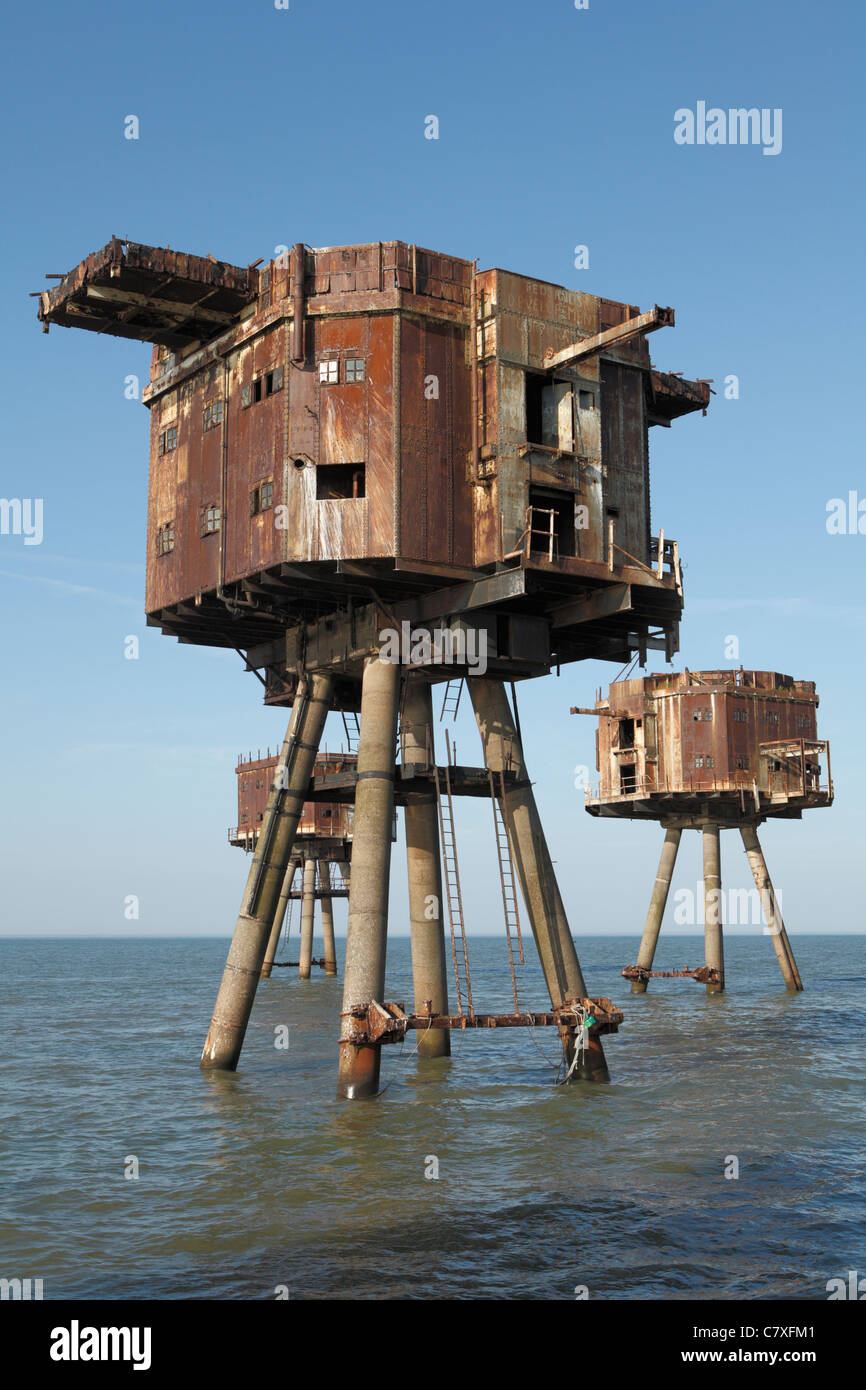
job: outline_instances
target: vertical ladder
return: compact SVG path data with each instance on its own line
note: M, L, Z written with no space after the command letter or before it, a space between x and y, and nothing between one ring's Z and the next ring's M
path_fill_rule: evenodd
M446 685L440 715L440 723L448 715L453 721L456 717L464 685L463 677L456 679L449 679Z
M469 1016L474 1018L474 1013L457 854L453 815L453 806L450 777L450 740L446 730L448 760L444 768L434 765L436 791L442 847L444 873L443 878L448 911L453 964L459 1016L464 1015L460 957L462 956L463 982L467 999ZM460 950L458 955L458 937Z
M341 711L341 716L343 721L347 744L347 752L351 754L357 754L358 750L360 734L360 728L358 716L357 712L351 711L347 714L345 711Z
M520 963L525 964L511 849L504 814L505 785L502 770L498 773L499 789L497 793L493 771L488 770L488 775L494 824L509 959L515 1008L515 1012L520 1013L514 963L512 932L516 935Z
M297 869L293 867L290 885L290 895L288 901L284 919L283 936L283 941L284 945L288 945L289 938L291 933L294 901L291 895L297 875Z

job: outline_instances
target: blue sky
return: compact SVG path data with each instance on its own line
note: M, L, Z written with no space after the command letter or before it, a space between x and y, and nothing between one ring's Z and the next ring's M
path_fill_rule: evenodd
M147 376L150 347L59 329L42 336L29 295L115 234L245 264L297 239L317 246L398 238L632 303L674 305L678 324L651 340L657 365L716 381L710 413L651 432L653 526L680 541L687 601L677 666L725 666L725 637L738 636L741 662L818 682L820 734L831 739L837 798L834 808L762 832L791 931L863 929L860 873L866 752L854 690L863 673L865 535L827 535L827 500L866 490L860 418L863 221L862 6L742 0L720 5L608 0L461 4L333 3L165 5L16 6L6 17L2 365L7 400L0 496L45 499L43 544L0 535L2 611L2 933L230 933L247 864L225 841L233 816L236 753L280 742L284 714L261 707L259 685L233 654L180 645L145 627L143 613L147 432L145 408L123 397L127 375ZM594 761L592 721L567 715L617 673L609 664L585 663L520 690L525 746L575 932L640 931L658 853L657 828L590 820L574 787L573 767ZM775 157L754 146L677 146L673 113L697 105L782 109L783 146ZM499 930L490 908L495 864L489 807L464 803L457 816L470 931ZM722 869L731 887L749 880L739 841L727 836ZM404 863L397 847L390 929L405 930ZM462 711L456 731L460 761L481 761L472 721ZM698 837L682 851L676 886L695 887ZM739 377L739 400L726 400L720 388L729 373ZM140 637L140 660L124 660L124 638ZM124 117L139 116L140 139L124 140ZM140 920L124 920L123 901L139 896ZM424 139L425 116L439 117L439 140ZM573 268L577 244L589 246L589 269Z

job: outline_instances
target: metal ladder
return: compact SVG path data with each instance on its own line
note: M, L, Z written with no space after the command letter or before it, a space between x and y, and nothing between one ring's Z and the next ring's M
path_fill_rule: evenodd
M498 773L499 789L497 793L493 772L488 769L488 774L499 868L508 953L511 973L515 1012L520 1013L518 999L512 935L516 936L520 964L525 963L511 849L503 810L505 793L504 777L502 770Z
M291 934L294 903L291 893L294 888L295 880L297 876L297 868L292 869L292 876L290 884L290 895L288 901L284 919L283 934L283 943L287 946Z
M475 1017L471 986L454 825L450 773L451 750L449 737L446 730L448 760L443 769L434 764L436 793L442 846L444 887L448 910L453 965L459 1016L464 1015L460 957L462 956L463 983L468 1004L468 1017ZM460 950L458 955L458 937Z
M358 714L352 710L348 714L341 710L341 716L343 721L347 744L347 752L351 754L357 754L360 736L360 727Z
M446 685L440 713L440 723L448 715L453 721L456 717L464 685L464 678L449 679Z

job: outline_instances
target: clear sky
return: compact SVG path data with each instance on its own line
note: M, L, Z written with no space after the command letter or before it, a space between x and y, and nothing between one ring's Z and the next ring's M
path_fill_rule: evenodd
M58 328L43 336L29 294L116 235L245 264L299 239L317 246L397 238L634 304L675 306L678 325L650 339L657 366L715 380L711 411L651 432L653 526L678 539L685 566L686 610L676 667L725 666L725 638L738 637L740 662L818 682L820 734L832 740L836 806L762 832L790 930L861 930L866 748L861 724L866 534L828 535L827 501L866 493L862 421L864 7L855 1L737 0L715 5L658 0L556 0L418 4L297 0L132 5L44 3L5 10L2 372L6 399L0 496L44 499L43 543L0 534L2 613L2 933L230 933L249 862L225 840L234 818L236 754L280 742L285 714L262 708L259 685L234 654L181 645L144 626L143 607L148 422L144 407L123 395L127 376L147 377L150 347ZM657 827L591 820L574 785L574 766L594 763L592 720L568 716L617 673L610 664L584 663L520 689L526 752L575 932L640 931L661 840ZM465 801L456 811L469 930L500 930L490 806ZM675 143L675 112L698 106L782 110L781 147ZM723 873L732 887L750 881L738 836L723 837ZM390 929L406 930L404 860L396 848ZM467 701L455 729L461 762L481 762ZM676 886L695 888L698 836L686 837ZM126 896L140 898L139 921L124 920ZM140 637L140 659L124 659L126 636ZM575 246L589 247L589 268L575 269ZM139 117L139 139L123 138L128 115ZM427 116L438 116L439 139L424 138ZM738 377L739 399L725 399L723 382Z

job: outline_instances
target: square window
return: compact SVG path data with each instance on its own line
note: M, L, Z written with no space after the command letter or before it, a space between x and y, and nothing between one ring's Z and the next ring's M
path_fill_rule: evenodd
M319 362L319 382L329 384L337 383L339 379L339 363L338 359L328 359Z
M696 768L703 768L704 764L704 758L701 756L696 756L694 764Z
M589 390L579 389L579 408L582 410L594 409L595 403L595 394Z
M345 382L359 382L365 380L365 364L364 359L346 359L345 366Z
M714 768L714 756L706 756L706 768Z
M282 389L283 381L283 367L281 366L266 373L264 377L264 394L266 398Z
M203 430L206 431L215 427L223 420L223 399L219 398L209 402L205 405L203 415Z
M159 439L159 454L162 455L176 448L178 432L177 425L172 425L160 434Z
M169 553L173 550L175 541L174 522L172 521L159 526L156 535L156 552L158 556Z

